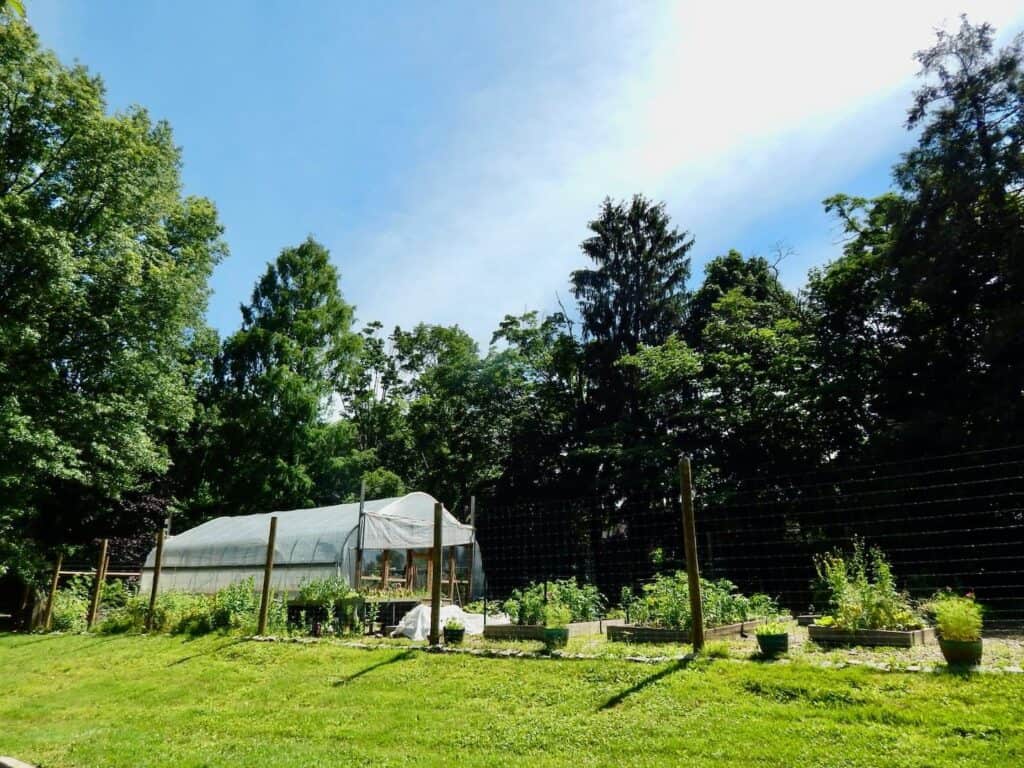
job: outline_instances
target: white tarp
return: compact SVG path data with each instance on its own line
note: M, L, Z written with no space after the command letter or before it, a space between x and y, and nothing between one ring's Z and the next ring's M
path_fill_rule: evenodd
M406 613L391 634L392 637L404 636L415 641L427 640L429 634L431 619L431 606L422 603ZM443 628L447 621L454 618L462 622L467 635L482 635L484 628L484 614L465 613L458 605L445 605L440 608L440 622L439 626ZM508 617L502 614L488 616L488 624L509 623Z
M343 576L354 584L356 553L359 544L360 504L356 502L324 507L217 518L166 539L159 588L161 592L172 590L211 593L223 587L252 577L261 589L271 517L278 517L271 588L277 591L296 592L304 581L331 576ZM362 547L367 550L423 550L433 547L434 498L425 493L415 492L401 497L364 501ZM444 547L470 544L475 541L473 527L459 522L449 511L443 510L442 542ZM140 581L140 591L145 594L150 588L155 554L154 549L147 557ZM473 569L474 592L483 584L479 550L474 546Z

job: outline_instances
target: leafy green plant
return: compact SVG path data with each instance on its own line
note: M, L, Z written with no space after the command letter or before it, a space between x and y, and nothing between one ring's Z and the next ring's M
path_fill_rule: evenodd
M552 628L559 628L564 627L570 623L573 619L572 613L568 606L555 602L549 602L544 612L544 626Z
M968 641L976 641L981 639L983 621L982 617L983 613L982 607L974 601L973 596L957 596L946 592L935 597L928 606L929 612L933 614L937 631L940 637L947 640Z
M50 630L60 632L84 632L86 628L86 617L90 603L90 582L84 577L74 577L66 586L56 592L54 599Z
M829 616L833 619L831 626L848 631L867 629L898 630L912 629L922 626L922 621L907 595L897 589L891 567L883 552L877 547L866 548L862 540L854 538L852 553L844 553L837 550L815 558L817 583L824 586L829 602ZM819 626L829 626L818 621Z
M369 620L375 619L380 600L384 599L384 593L375 593L372 599L366 598L350 586L344 578L339 576L303 581L298 590L297 602L302 608L299 624L304 630L309 630L313 623L320 623L326 633L361 632L363 624L358 610L368 600L370 613Z
M776 635L787 634L789 630L788 626L785 622L777 621L770 621L758 626L755 631L755 635Z
M227 586L218 591L214 597L213 606L210 612L210 621L212 628L229 630L247 628L254 630L257 622L260 601L260 597L256 591L254 578L250 577L246 580Z
M685 631L690 629L692 621L687 574L681 570L674 573L659 574L643 586L640 595L625 587L622 593L622 606L632 623L648 626L674 629ZM759 593L749 597L740 594L733 583L725 579L715 581L701 580L702 605L705 627L719 626L764 617L773 616L779 612L774 599Z
M465 629L465 626L463 622L457 618L451 616L445 623L444 627L448 629L452 629L456 630Z
M557 605L563 606L569 611L570 617L569 621L592 621L601 617L605 606L604 596L592 585L580 585L572 579L547 582L547 599L545 603L545 583L532 583L524 590L514 590L509 599L504 602L503 609L514 624L542 624L545 620L546 606Z

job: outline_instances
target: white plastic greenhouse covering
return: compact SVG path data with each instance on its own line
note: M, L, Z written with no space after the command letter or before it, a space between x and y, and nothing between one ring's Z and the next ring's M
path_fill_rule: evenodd
M219 517L166 539L158 590L212 593L228 585L253 577L257 588L261 590L271 517L278 517L271 588L276 591L296 592L304 581L344 575L350 584L354 584L360 521L360 502L323 507L239 516ZM422 550L432 548L435 498L417 491L402 497L365 501L363 508L363 550ZM444 547L475 544L474 527L461 523L446 508L443 513L442 543ZM474 593L479 593L484 579L478 547L473 546L472 579ZM147 556L140 580L140 591L145 595L151 588L155 549Z

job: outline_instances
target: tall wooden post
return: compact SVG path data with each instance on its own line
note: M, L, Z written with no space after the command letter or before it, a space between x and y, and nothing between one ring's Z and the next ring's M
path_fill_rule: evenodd
M271 581L274 559L274 554L276 538L277 517L273 516L270 520L270 524L263 581L257 633L259 635L265 635L271 590Z
M406 586L411 592L414 588L415 578L415 551L412 549L406 549Z
M443 508L441 502L436 502L434 510L434 526L433 547L431 553L432 560L431 599L431 616L430 631L428 639L430 645L438 645L440 640L440 626L441 592L442 583L441 576L441 563L443 543Z
M466 598L467 602L473 599L473 575L475 559L475 550L476 546L475 542L476 512L475 495L470 497L470 509L469 520L472 531L472 540L468 548L469 555L468 560L468 568Z
M679 466L680 480L680 491L682 507L684 548L686 561L691 612L691 638L695 653L704 647L704 625L697 552L693 499L692 471L689 457L684 456L680 460Z
M101 543L100 553L98 561L92 598L86 620L87 629L91 628L97 616L102 594L107 561L108 543L108 539L103 539Z
M58 556L51 584L45 613L42 624L44 630L48 631L51 627L52 623L52 618L56 592L58 587L60 573L63 561L63 554L61 551Z
M381 559L381 585L384 590L390 589L390 550L382 550Z
M354 588L358 591L361 586L363 563L364 530L365 498L366 482L364 477L361 483L357 535L357 541Z
M162 568L162 560L165 537L165 529L160 529L157 534L156 547L150 597L148 609L146 616L145 628L147 632L152 630L156 602L157 598L159 581Z

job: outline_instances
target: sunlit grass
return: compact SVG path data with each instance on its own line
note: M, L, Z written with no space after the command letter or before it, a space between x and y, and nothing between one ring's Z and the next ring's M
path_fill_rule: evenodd
M652 766L670 765L857 766L1014 765L1024 750L1024 679L1019 675L900 674L863 669L820 669L800 661L772 665L724 658L639 664L617 659L577 660L498 658L424 653L398 644L371 650L349 648L337 643L257 643L226 635L190 640L167 637L5 636L0 638L0 751L45 766L371 766L492 766L522 763L534 766Z

